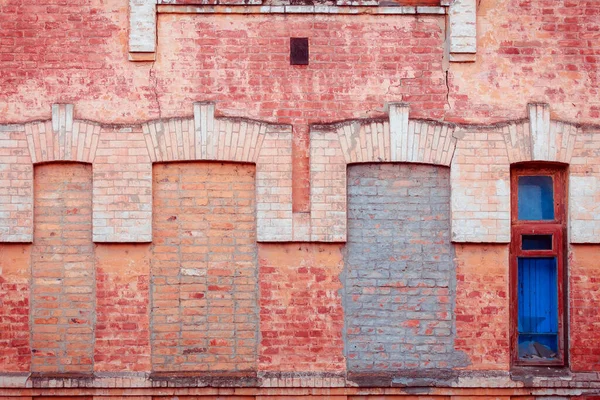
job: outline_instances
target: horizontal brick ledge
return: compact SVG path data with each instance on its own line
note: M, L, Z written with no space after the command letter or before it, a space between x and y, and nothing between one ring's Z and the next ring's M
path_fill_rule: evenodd
M363 14L386 15L413 15L417 14L424 15L446 15L446 7L424 6L334 6L325 5L305 6L272 6L224 5L157 5L157 13L182 14L327 14L356 15Z

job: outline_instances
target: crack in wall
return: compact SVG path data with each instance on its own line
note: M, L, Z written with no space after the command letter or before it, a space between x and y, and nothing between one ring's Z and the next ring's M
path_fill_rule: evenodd
M449 100L450 93L449 76L449 72L448 68L445 72L445 83L447 91L446 94L446 103L448 107L448 109L450 109L450 105Z
M154 100L156 104L156 106L158 110L158 119L162 121L162 112L161 105L159 100L159 96L157 87L158 81L156 75L155 68L154 70L156 61L153 61L149 70L149 87L151 88L154 95Z

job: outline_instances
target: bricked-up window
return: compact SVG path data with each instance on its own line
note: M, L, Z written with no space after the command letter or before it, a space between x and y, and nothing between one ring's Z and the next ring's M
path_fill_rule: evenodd
M565 327L564 308L566 273L564 254L566 231L566 199L565 168L553 165L541 165L516 166L511 171L511 199L512 219L511 252L511 349L513 365L565 365Z

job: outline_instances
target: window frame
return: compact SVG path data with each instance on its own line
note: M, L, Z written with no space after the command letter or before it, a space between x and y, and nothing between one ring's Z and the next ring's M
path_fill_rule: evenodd
M526 163L528 164L511 166L511 233L509 270L510 298L510 344L511 364L515 366L564 366L567 362L567 315L565 311L567 307L567 290L566 245L567 187L566 183L567 169L564 165L556 164ZM518 257L556 257L557 264L558 316L558 357L553 360L526 360L518 357ZM523 176L540 176L552 176L553 184L554 220L518 220L518 177ZM522 250L522 235L553 235L552 250Z

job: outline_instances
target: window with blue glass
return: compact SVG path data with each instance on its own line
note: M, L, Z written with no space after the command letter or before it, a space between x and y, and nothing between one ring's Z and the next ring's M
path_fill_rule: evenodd
M564 297L564 249L566 203L565 170L560 166L531 165L514 167L511 171L511 194L512 220L511 257L511 352L513 365L565 365L564 317L563 309Z

